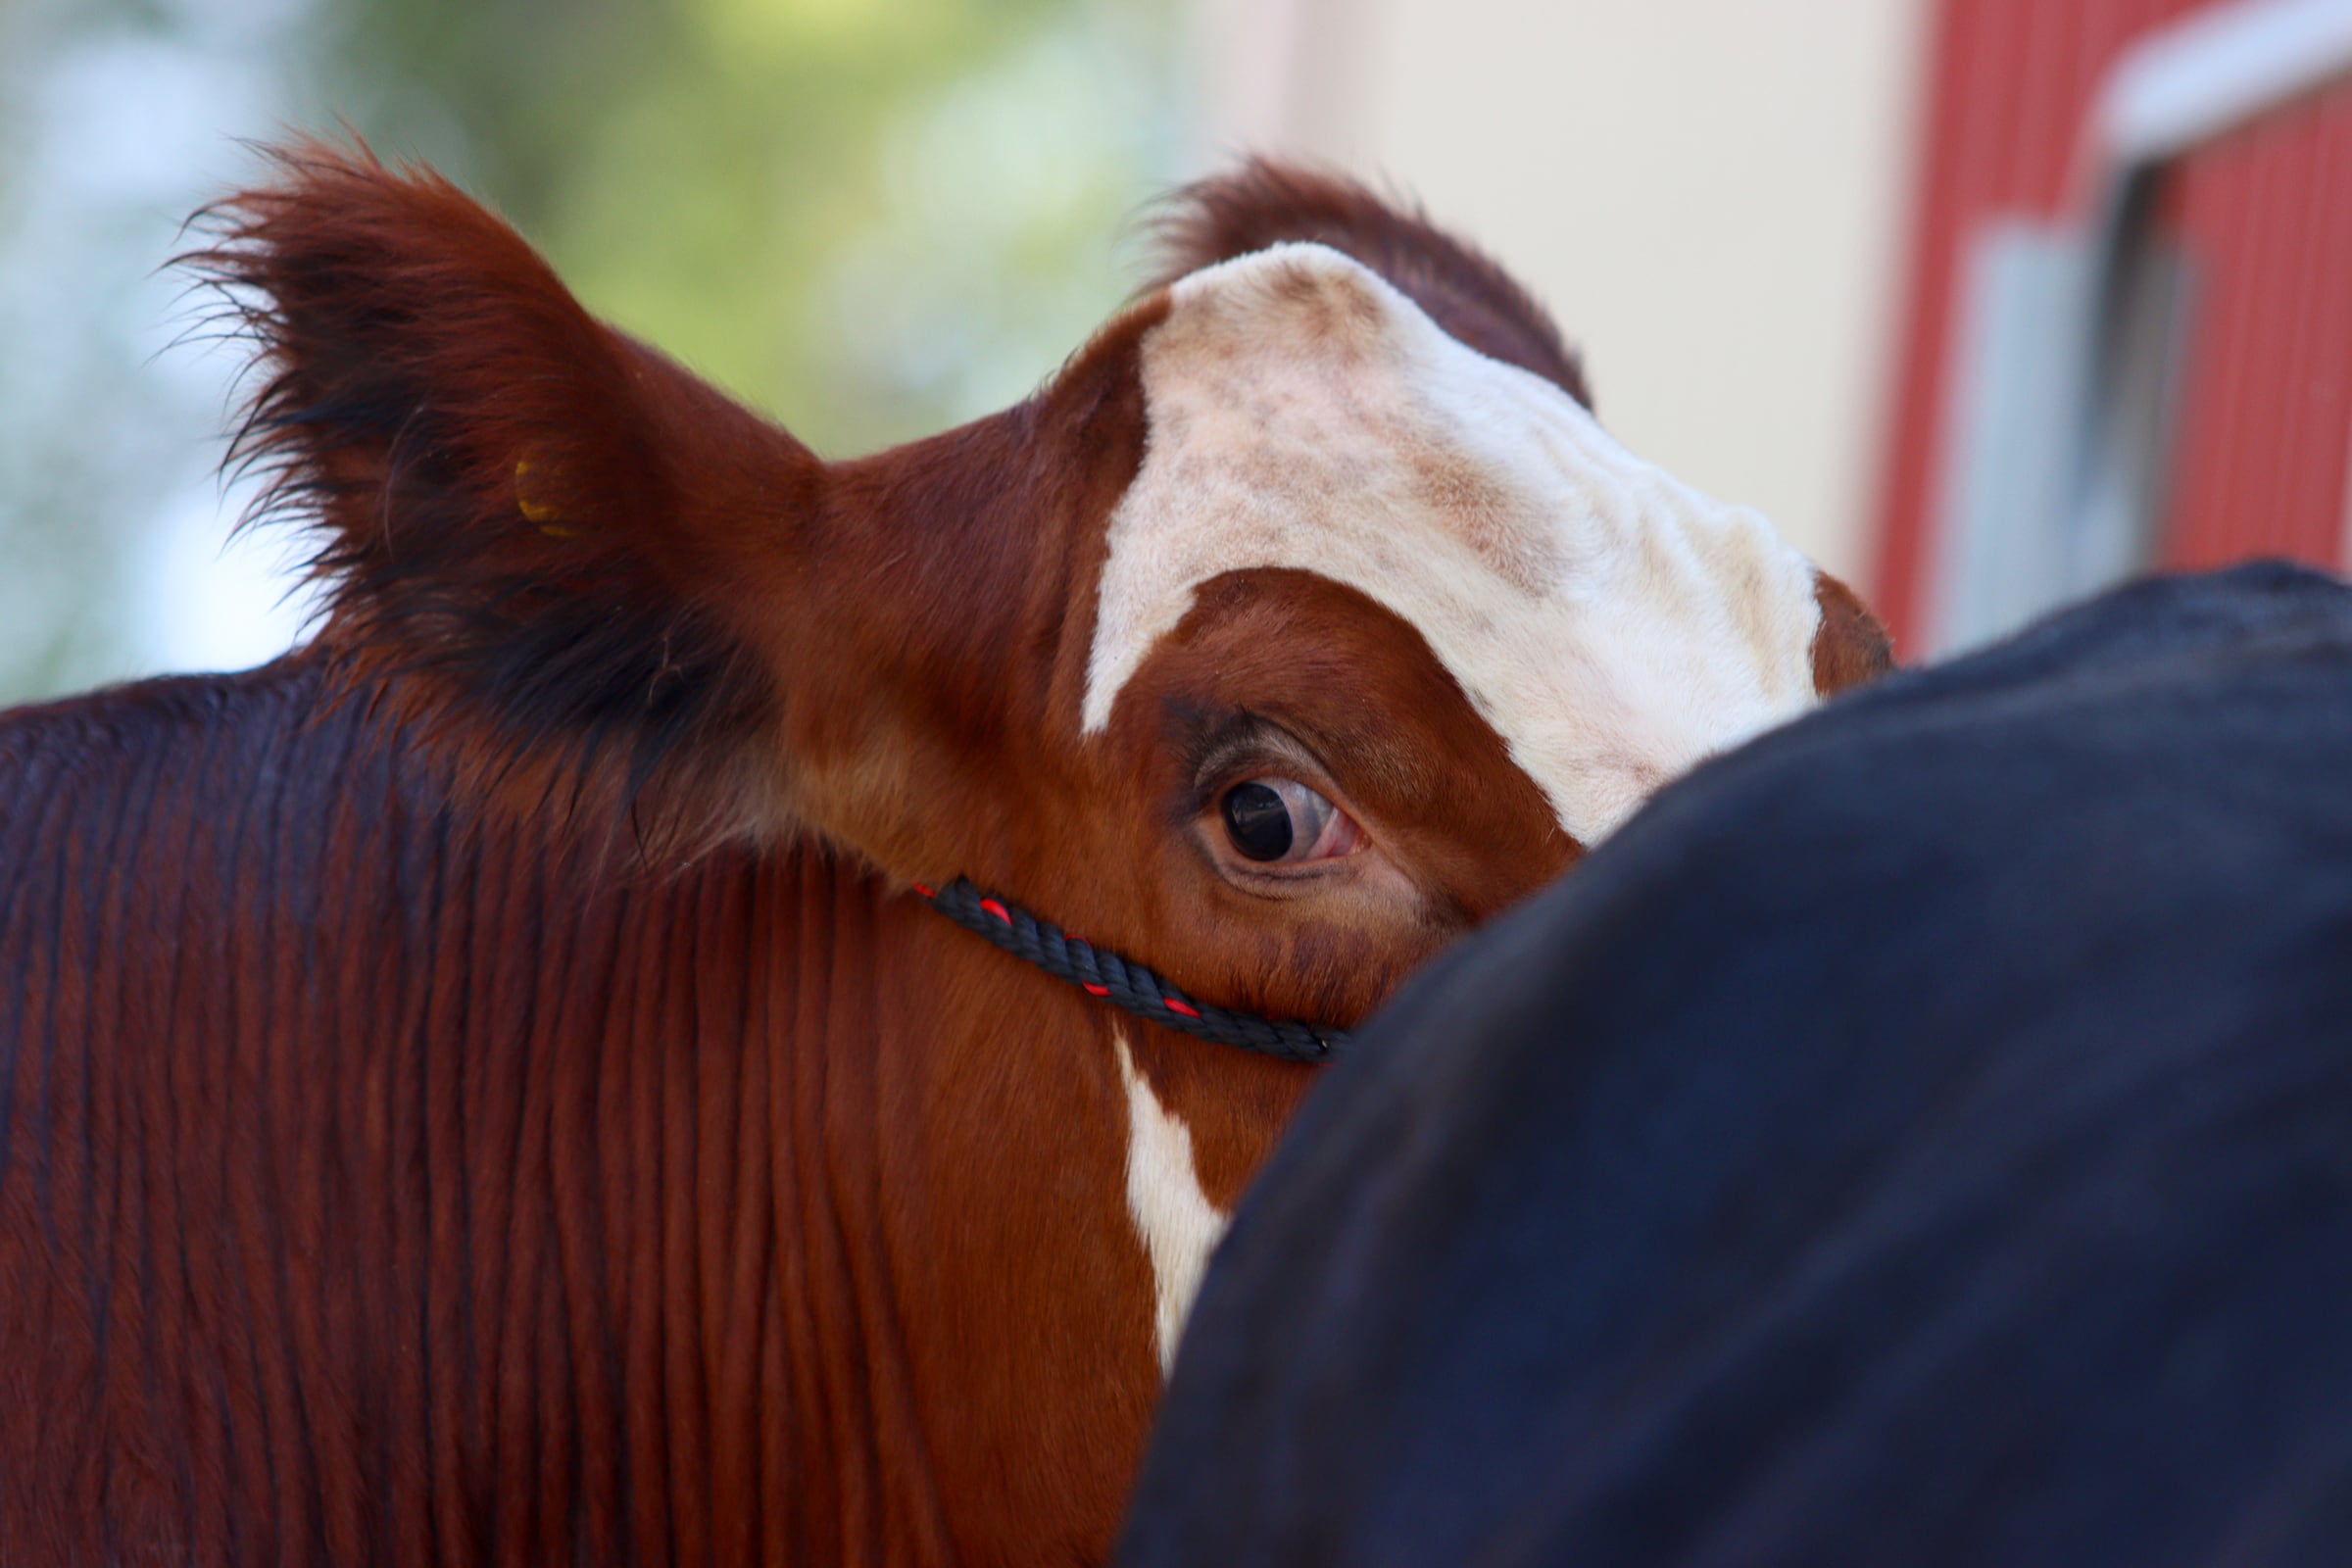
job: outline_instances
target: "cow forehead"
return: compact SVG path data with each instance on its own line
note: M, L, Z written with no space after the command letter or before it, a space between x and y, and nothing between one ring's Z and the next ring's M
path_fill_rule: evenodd
M1358 590L1416 628L1578 841L1595 843L1668 777L1803 708L1812 698L1811 645L1819 620L1814 567L1752 511L1714 502L1628 453L1556 385L1463 346L1370 270L1323 246L1295 244L1253 254L1183 278L1140 351L1149 428L1143 465L1110 518L1082 717L1084 732L1102 730L1124 686L1211 577L1253 567L1305 569Z

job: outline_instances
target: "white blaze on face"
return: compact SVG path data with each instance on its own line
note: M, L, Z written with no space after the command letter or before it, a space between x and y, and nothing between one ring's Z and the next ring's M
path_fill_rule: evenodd
M1105 726L1119 692L1208 578L1246 568L1302 568L1361 591L1417 629L1581 843L1595 843L1659 785L1702 759L1797 712L1814 698L1810 653L1819 618L1814 568L1754 511L1714 503L1623 450L1558 386L1465 347L1371 270L1323 246L1288 244L1196 272L1171 287L1169 312L1141 347L1149 424L1145 463L1111 518L1082 717L1088 733Z
M1199 1180L1189 1127L1163 1107L1135 1064L1124 1031L1114 1030L1114 1044L1129 1109L1129 1142L1125 1183L1129 1211L1152 1267L1154 1284L1155 1345L1163 1377L1170 1370L1178 1342L1209 1258L1229 1220L1207 1198Z

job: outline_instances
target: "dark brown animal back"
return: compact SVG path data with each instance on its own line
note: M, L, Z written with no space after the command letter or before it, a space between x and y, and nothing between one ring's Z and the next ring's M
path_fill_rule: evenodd
M868 1391L808 1387L807 1369L759 1348L778 1320L776 1239L813 1162L770 1133L790 1103L760 1048L790 1018L824 1024L835 947L860 940L858 881L804 855L774 863L718 856L679 878L589 874L517 834L461 834L425 760L353 703L326 710L322 666L309 655L246 676L156 682L0 717L0 1563L754 1560L816 1544L836 1527L808 1520L785 1410L855 1405ZM835 1271L818 1246L802 1268L820 1308Z

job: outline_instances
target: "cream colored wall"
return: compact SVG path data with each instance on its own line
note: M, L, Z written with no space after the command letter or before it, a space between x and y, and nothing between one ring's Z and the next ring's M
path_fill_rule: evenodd
M1288 150L1390 180L1421 197L1436 217L1481 241L1536 288L1585 353L1601 417L1629 446L1718 497L1758 505L1817 558L1847 575L1866 568L1868 514L1885 426L1892 326L1922 72L1926 0L1198 0L1211 136L1218 147Z

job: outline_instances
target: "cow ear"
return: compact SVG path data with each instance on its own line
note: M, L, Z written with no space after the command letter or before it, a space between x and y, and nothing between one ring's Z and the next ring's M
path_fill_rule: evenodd
M368 700L389 703L457 765L461 788L504 796L527 808L624 808L638 830L697 837L757 826L764 812L760 760L776 708L770 662L759 656L758 586L781 576L780 543L820 501L825 468L798 442L653 352L590 318L517 233L430 172L388 170L364 150L304 144L272 154L274 180L210 210L217 245L189 259L259 344L262 380L232 457L270 475L259 514L288 515L311 531L330 610L321 639Z
M1543 307L1491 257L1434 225L1420 210L1391 203L1357 182L1262 160L1251 160L1236 172L1192 184L1171 197L1156 225L1163 255L1162 285L1199 269L1287 242L1314 242L1339 251L1383 276L1456 339L1480 352L1551 380L1588 409L1592 404L1581 365Z

